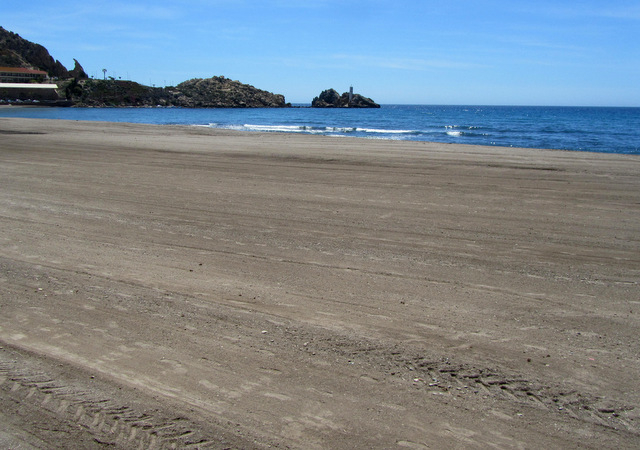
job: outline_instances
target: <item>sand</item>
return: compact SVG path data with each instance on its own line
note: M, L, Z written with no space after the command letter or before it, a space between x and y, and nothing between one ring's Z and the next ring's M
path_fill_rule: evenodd
M628 448L640 446L640 175L640 160L637 156L276 134L245 133L189 127L14 119L0 120L0 444L42 447L119 447L305 448Z

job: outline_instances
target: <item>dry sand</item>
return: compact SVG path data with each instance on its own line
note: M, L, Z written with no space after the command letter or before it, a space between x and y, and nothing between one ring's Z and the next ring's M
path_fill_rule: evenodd
M92 448L113 444L121 447L306 448L628 448L640 446L640 158L634 156L273 134L247 134L202 128L0 118L0 444L15 446Z

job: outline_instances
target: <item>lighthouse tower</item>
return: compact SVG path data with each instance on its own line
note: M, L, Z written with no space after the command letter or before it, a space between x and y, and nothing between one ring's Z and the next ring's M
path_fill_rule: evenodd
M349 93L349 104L351 104L353 97L353 86L350 86Z

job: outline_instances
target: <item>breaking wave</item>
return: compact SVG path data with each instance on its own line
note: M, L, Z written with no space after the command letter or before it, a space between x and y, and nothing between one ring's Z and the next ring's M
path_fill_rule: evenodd
M260 125L254 124L232 125L224 125L212 123L208 126L215 128L220 128L244 131L275 132L304 133L326 134L335 133L359 133L382 134L409 134L418 133L418 131L410 130L379 129L355 127L342 127L320 126L298 125Z
M422 130L355 127L304 125L296 125L248 124L236 125L213 123L205 125L212 128L218 128L242 131L260 132L299 133L335 136L346 136L361 137L377 139L414 140L417 138L419 140L440 135L446 135L451 137L472 136L485 134L473 127L468 127L448 126Z

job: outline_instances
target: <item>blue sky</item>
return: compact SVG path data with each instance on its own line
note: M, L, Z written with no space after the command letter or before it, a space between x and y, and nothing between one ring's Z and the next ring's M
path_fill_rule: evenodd
M377 103L640 106L640 2L625 0L447 1L369 0L212 0L154 1L112 0L108 2L31 0L26 8L24 2L3 1L0 7L0 26L44 46L70 70L76 57L90 75L100 78L105 67L108 75L159 86L173 85L188 79L223 75L285 96L289 102L306 103L328 87L345 93L352 84L355 92L373 98Z

